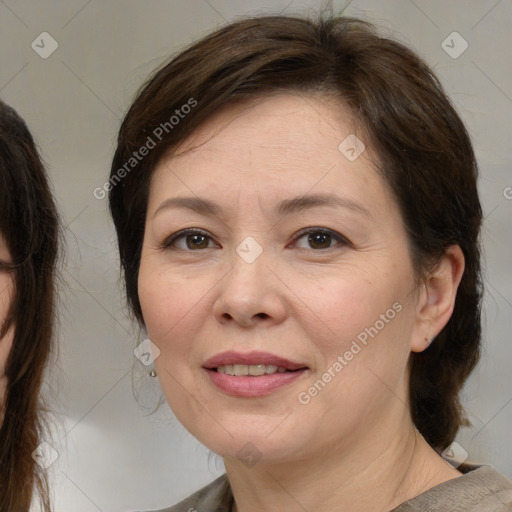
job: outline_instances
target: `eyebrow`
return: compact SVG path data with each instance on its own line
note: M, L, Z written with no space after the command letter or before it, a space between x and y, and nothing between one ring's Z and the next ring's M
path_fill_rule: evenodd
M340 207L354 211L370 218L372 217L371 212L358 203L350 199L341 197L335 194L330 193L326 194L308 194L280 201L275 209L277 214L284 216L294 213L300 212L310 208L323 206L334 207ZM207 199L198 197L175 197L167 199L161 203L155 212L154 217L163 210L168 209L188 209L200 214L208 216L219 216L222 212L221 207L215 203Z
M354 211L368 217L372 217L371 212L358 203L350 199L341 197L332 193L327 194L308 194L289 199L284 200L279 203L276 209L280 215L286 215L292 213L299 212L309 208L323 206L336 207L340 207Z
M161 203L155 212L154 217L160 212L165 209L188 209L201 214L211 216L218 216L221 212L221 208L210 200L198 197L176 197L167 199Z

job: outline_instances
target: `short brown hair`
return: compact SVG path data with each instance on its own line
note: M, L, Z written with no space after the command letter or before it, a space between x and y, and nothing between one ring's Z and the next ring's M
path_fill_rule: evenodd
M32 453L40 443L45 421L40 396L45 367L52 349L55 317L55 270L58 251L59 222L47 175L33 139L25 123L15 110L0 101L0 230L9 250L12 262L0 261L0 272L9 272L13 274L14 288L13 299L6 319L0 319L0 341L12 326L15 335L6 365L7 386L5 396L5 414L0 429L0 511L28 511L37 491L40 499L40 509L46 512L51 510L46 472L34 459Z
M352 110L372 145L380 171L397 200L409 238L413 260L419 278L424 277L450 245L459 244L465 257L465 271L460 284L452 317L427 351L411 354L410 404L413 421L430 445L441 451L451 443L461 425L467 423L459 398L460 390L479 359L481 331L480 314L482 289L481 282L479 235L482 213L477 191L477 167L468 133L435 75L417 55L400 43L380 36L372 25L360 20L343 17L315 20L282 16L243 19L222 28L189 47L155 73L141 90L122 123L111 171L110 206L117 233L128 302L138 320L143 322L137 287L150 180L157 163L213 114L231 102L259 97L279 91L320 92L337 97ZM115 184L112 180L133 156L133 152L146 145L156 129L192 98L198 105L167 130L157 145Z

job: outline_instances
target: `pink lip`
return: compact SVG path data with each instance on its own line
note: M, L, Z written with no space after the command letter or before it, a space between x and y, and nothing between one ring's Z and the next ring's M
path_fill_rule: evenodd
M247 353L241 353L233 351L228 351L218 354L206 361L202 366L207 369L212 369L222 365L229 365L238 364L253 365L258 364L273 365L286 368L288 370L296 370L306 368L305 364L296 363L270 353L260 352L255 351Z
M267 395L291 383L305 374L309 370L305 365L299 364L269 353L259 352L252 352L244 354L231 351L229 352L224 352L215 356L204 363L203 368L214 385L227 394L238 397L259 397ZM259 376L233 376L219 373L214 369L222 365L232 365L235 364L260 364L273 365L295 371Z

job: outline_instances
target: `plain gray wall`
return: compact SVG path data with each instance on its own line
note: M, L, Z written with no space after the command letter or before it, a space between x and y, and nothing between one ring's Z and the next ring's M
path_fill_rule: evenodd
M0 96L23 114L43 151L65 226L67 260L63 272L59 365L48 382L58 395L56 432L52 445L59 457L52 466L56 511L105 512L161 507L175 502L222 473L222 465L180 427L165 403L154 415L147 415L161 397L156 380L145 376L140 364L134 366L133 348L145 337L130 322L122 301L114 233L107 214L107 201L95 199L92 191L107 179L117 128L134 94L152 69L181 47L206 34L210 30L241 15L263 13L307 14L324 6L322 0L268 0L253 2L246 0L154 0L150 2L131 0L84 0L32 2L24 0L0 1ZM463 117L474 140L481 171L480 189L486 217L483 235L486 261L485 346L483 361L464 392L465 404L475 426L460 433L458 441L473 459L490 463L512 477L512 387L509 375L512 359L512 275L508 269L512 258L512 188L511 147L512 89L511 50L512 2L492 0L354 0L345 13L373 21L420 53L433 66ZM442 43L455 30L469 43L466 51L455 59L443 50ZM49 33L59 46L49 57L53 42L43 32ZM138 405L133 393L132 382L140 392ZM334 1L335 12L344 7L343 1ZM454 50L463 48L458 40Z

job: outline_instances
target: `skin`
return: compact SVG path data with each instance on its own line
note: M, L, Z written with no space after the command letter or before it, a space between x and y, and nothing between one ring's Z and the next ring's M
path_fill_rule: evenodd
M7 382L5 374L5 367L12 345L14 332L12 328L0 340L0 403L2 406L0 409L0 421L3 417L3 412L5 393ZM13 285L13 279L11 275L0 271L0 325L2 325L8 313L12 301ZM11 262L9 251L2 237L0 235L0 261Z
M161 162L152 176L139 276L139 297L148 334L161 352L155 363L162 389L176 416L195 437L223 458L239 511L302 510L386 511L438 484L461 475L438 456L414 428L407 403L410 353L427 349L428 339L435 336L449 319L464 266L463 255L457 246L450 248L436 270L424 281L418 281L413 270L408 241L398 208L389 189L372 164L370 141L364 141L367 150L352 163L337 149L341 141L354 132L363 139L348 110L332 99L279 93L254 103L231 105L200 127L176 153ZM262 398L230 397L211 384L202 366L207 359L228 349L240 352L266 351L303 364L310 369L291 384ZM305 406L298 401L298 394L308 390L351 345L352 341L398 301L403 309ZM299 196L334 193L367 211L337 206L317 206L282 214L274 212L278 201ZM160 207L167 199L185 196L206 198L218 204L222 212L211 216L182 207ZM307 235L294 239L305 228L326 228L348 239L347 243L332 237L323 248L309 242ZM171 234L192 226L207 232L200 249L183 238L164 248ZM252 264L241 258L235 248L249 235L264 249ZM249 442L258 462L250 467L236 455Z

